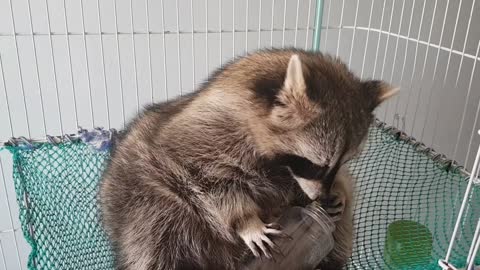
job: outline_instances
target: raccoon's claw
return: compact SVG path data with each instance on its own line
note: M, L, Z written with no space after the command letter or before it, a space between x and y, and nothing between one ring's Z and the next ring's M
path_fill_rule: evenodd
M265 225L267 229L268 228L274 229L278 230L281 230L282 228L282 226L280 224L276 223L270 223Z
M283 234L278 224L264 224L261 222L255 222L249 225L243 230L239 232L240 237L244 240L245 243L252 252L255 257L261 257L260 251L267 259L272 259L271 251L282 254L280 250L276 244L272 242L268 235L275 235L282 236Z
M291 240L292 240L292 237L282 231L282 226L276 223L271 223L266 225L265 233L275 235L276 237L287 238Z
M322 206L329 215L334 218L335 221L339 219L345 208L345 198L339 194L337 194L333 193L328 195L321 199Z

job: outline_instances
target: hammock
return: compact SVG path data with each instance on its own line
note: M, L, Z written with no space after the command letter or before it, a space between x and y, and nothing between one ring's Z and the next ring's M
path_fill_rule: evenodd
M350 164L356 180L356 196L355 217L356 235L354 252L348 265L347 269L438 269L437 259L444 258L448 244L466 187L466 175L459 166L397 130L378 122L370 130L368 143L364 152L359 158ZM113 269L113 257L108 240L99 223L96 194L99 181L109 155L108 151L114 131L97 129L92 131L81 130L78 134L59 137L49 137L50 142L38 143L14 138L6 148L13 154L15 188L20 210L20 218L23 232L32 249L28 263L28 269ZM473 191L463 224L457 236L459 240L452 253L451 262L458 266L464 265L480 211L480 189L477 185Z

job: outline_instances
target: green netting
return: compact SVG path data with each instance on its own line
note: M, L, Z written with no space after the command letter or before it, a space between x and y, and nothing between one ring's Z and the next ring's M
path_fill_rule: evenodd
M356 236L354 252L348 269L439 269L438 260L444 258L467 184L466 178L459 169L442 160L434 161L431 155L427 154L428 149L421 150L423 146L408 139L399 139L400 135L378 127L370 130L366 151L351 166L353 173L357 180L356 187L357 194L355 210L355 218ZM451 262L458 267L464 266L477 221L480 215L480 189L477 185L473 191L468 207L466 217L458 234L457 244L453 250ZM404 221L402 228L389 234L387 239L387 229L391 223ZM424 227L428 229L426 235Z
M14 165L14 177L17 200L20 206L20 219L24 234L32 249L28 263L28 269L93 269L98 270L113 269L113 257L106 237L103 232L99 222L96 200L97 187L108 153L98 152L81 142L68 142L55 145L51 144L38 145L33 149L21 147L12 148Z
M466 185L465 177L457 169L434 160L411 142L400 138L384 128L376 127L371 130L366 151L352 165L353 172L357 179L357 202L355 215L356 231L355 251L349 264L348 269L438 269L437 260L444 257ZM113 269L112 254L105 236L99 224L96 197L96 188L109 153L95 151L83 142L66 142L59 144L42 144L35 147L8 147L14 155L14 176L17 198L20 205L20 218L25 236L32 247L32 252L29 259L29 269ZM459 266L463 266L473 235L474 227L480 212L479 187L473 192L454 252L452 261ZM28 205L24 202L28 194Z

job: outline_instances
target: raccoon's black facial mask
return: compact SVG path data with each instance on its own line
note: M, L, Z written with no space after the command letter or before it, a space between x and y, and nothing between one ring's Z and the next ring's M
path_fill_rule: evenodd
M308 159L297 155L289 154L285 154L275 158L276 162L280 165L289 167L292 172L297 176L301 177L305 179L322 179L328 171L329 167L327 166L323 166L315 164Z
M322 185L325 190L329 191L334 181L336 175L341 166L349 161L341 162L337 162L333 167L318 165L312 162L308 159L297 155L289 154L285 154L276 157L275 160L276 163L281 166L285 166L289 167L293 174L304 179L315 181L322 181Z

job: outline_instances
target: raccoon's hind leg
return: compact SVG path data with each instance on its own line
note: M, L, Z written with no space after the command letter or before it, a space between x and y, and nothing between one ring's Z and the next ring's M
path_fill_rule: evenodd
M120 233L120 237L116 241L120 251L117 258L119 269L132 270L176 270L193 269L197 270L220 269L235 270L236 257L232 252L236 246L233 242L229 241L226 235L213 227L214 218L207 212L205 207L192 205L189 201L181 200L173 194L142 194L142 198L137 198L137 205L129 211L128 220Z

